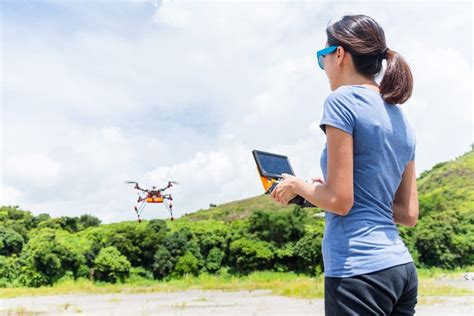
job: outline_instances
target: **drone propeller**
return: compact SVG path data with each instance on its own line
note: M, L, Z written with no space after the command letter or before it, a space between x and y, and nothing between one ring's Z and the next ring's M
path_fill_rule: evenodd
M167 182L173 184L179 184L179 183L178 181L163 179L165 178L161 178L158 180L165 182Z
M125 181L126 184L134 184L134 189L136 189L144 192L148 192L149 191L145 188L140 186L137 182L133 181Z

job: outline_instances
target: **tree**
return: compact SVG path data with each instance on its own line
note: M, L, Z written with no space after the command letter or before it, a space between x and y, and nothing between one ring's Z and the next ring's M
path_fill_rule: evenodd
M72 217L65 216L57 218L62 229L66 230L71 233L74 233L80 230L79 222L77 217Z
M252 240L244 237L232 242L230 246L230 252L231 262L234 264L237 271L246 273L257 270L262 270L269 267L273 258L272 245L267 242L258 240Z
M67 232L60 230L54 230L50 228L44 228L36 232L26 245L21 254L26 266L25 269L29 272L25 274L22 282L30 286L36 286L52 284L64 275L67 271L71 271L75 277L80 266L85 263L85 259L78 246L78 237L68 238L73 236Z
M321 250L322 240L322 230L320 231L313 231L308 233L296 243L294 249L294 253L297 259L298 270L308 273L312 275L319 274L322 270L322 254Z
M453 268L459 266L465 266L474 264L474 214L471 210L462 212L453 210L444 212L431 214L420 221L416 228L416 232L414 236L414 243L419 253L420 262L426 266L434 266L446 268Z
M111 282L114 283L119 280L122 281L128 276L131 268L131 265L127 258L120 253L115 247L105 247L100 250L99 255L95 258L94 263L94 274L98 280Z
M24 242L24 238L18 233L15 230L4 227L0 227L0 255L9 256L12 254L19 254L23 247Z
M181 276L187 274L191 274L196 275L198 272L198 259L190 252L186 252L183 256L179 257L179 258L174 269L174 273L179 276Z
M154 262L152 266L153 274L154 272L155 277L160 278L164 277L170 274L174 267L174 260L171 255L170 251L164 246L160 246L154 256Z
M207 270L213 272L218 271L221 267L222 261L224 257L224 252L220 250L221 249L215 247L210 250L208 255L206 259L206 266Z
M151 269L154 261L154 256L160 244L163 244L168 230L165 222L161 220L153 220L136 226L136 223L122 223L113 227L103 239L106 246L112 246L118 249L120 253L127 257L131 264L135 267L142 266L147 269Z
M179 258L190 252L198 261L198 269L204 265L203 259L198 245L192 232L188 228L183 228L164 238L162 245L160 245L154 256L154 262L152 266L153 272L157 278L161 278L167 276L174 270Z
M36 227L42 222L43 222L50 219L51 218L49 214L43 213L36 216L33 219L33 226Z
M90 227L96 227L100 225L101 221L97 217L87 214L83 214L85 215L81 215L78 219L79 224L81 227L81 229L86 229Z
M15 283L20 274L20 262L16 256L5 257L0 255L0 287L9 287L13 283Z
M306 212L298 206L295 206L292 211L281 212L277 213L258 211L252 214L249 219L249 232L255 234L259 239L271 242L279 246L280 246L289 241L297 241L304 235L305 231Z

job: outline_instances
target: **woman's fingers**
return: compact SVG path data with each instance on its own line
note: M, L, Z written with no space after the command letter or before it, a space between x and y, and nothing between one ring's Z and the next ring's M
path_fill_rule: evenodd
M286 206L289 204L289 200L291 200L292 193L290 193L288 185L285 185L285 182L282 182L275 187L271 193L271 197L277 202L281 204ZM287 175L285 176L292 177L291 175Z
M271 196L275 201L279 202L279 189L278 185L272 190L271 195Z
M278 203L283 204L284 204L284 202L282 198L282 192L281 188L277 185L273 191L272 194L274 193L274 198Z

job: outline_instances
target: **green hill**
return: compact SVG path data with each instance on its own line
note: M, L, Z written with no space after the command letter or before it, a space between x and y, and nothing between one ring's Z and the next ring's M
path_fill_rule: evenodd
M417 180L417 186L420 197L420 208L423 215L432 211L445 211L449 210L468 211L474 211L474 149L471 150L453 160L439 163L434 166L431 170L422 172Z
M202 209L190 214L188 214L184 217L193 221L210 220L209 219L227 222L248 218L253 213L259 211L281 212L289 210L293 208L293 206L284 206L276 202L268 195L261 195L258 196L223 204L207 209ZM306 211L311 215L312 215L322 212L317 208L307 208Z

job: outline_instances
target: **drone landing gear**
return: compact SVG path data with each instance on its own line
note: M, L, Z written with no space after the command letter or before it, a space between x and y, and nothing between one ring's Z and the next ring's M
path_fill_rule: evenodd
M145 207L146 203L146 200L143 200L138 208L137 207L137 206L134 207L134 211L136 212L138 220L138 223L141 223L141 219L140 216L142 212ZM140 200L139 201L140 203Z
M172 200L173 200L171 196L164 196L163 198L163 202L162 202L165 206L170 214L170 220L173 221L174 221L175 218L174 217L172 207L173 209ZM143 211L146 205L146 199L140 200L140 199L137 201L142 203L137 207L138 206L134 206L134 211L136 212L138 220L138 223L141 223L141 214ZM170 202L166 201L169 200Z
M168 202L167 203L166 198L163 200L163 204L165 205L169 212L171 217L170 218L171 221L174 221L174 218L172 210L172 202ZM170 197L167 198L168 199L171 201L172 201L172 198Z

